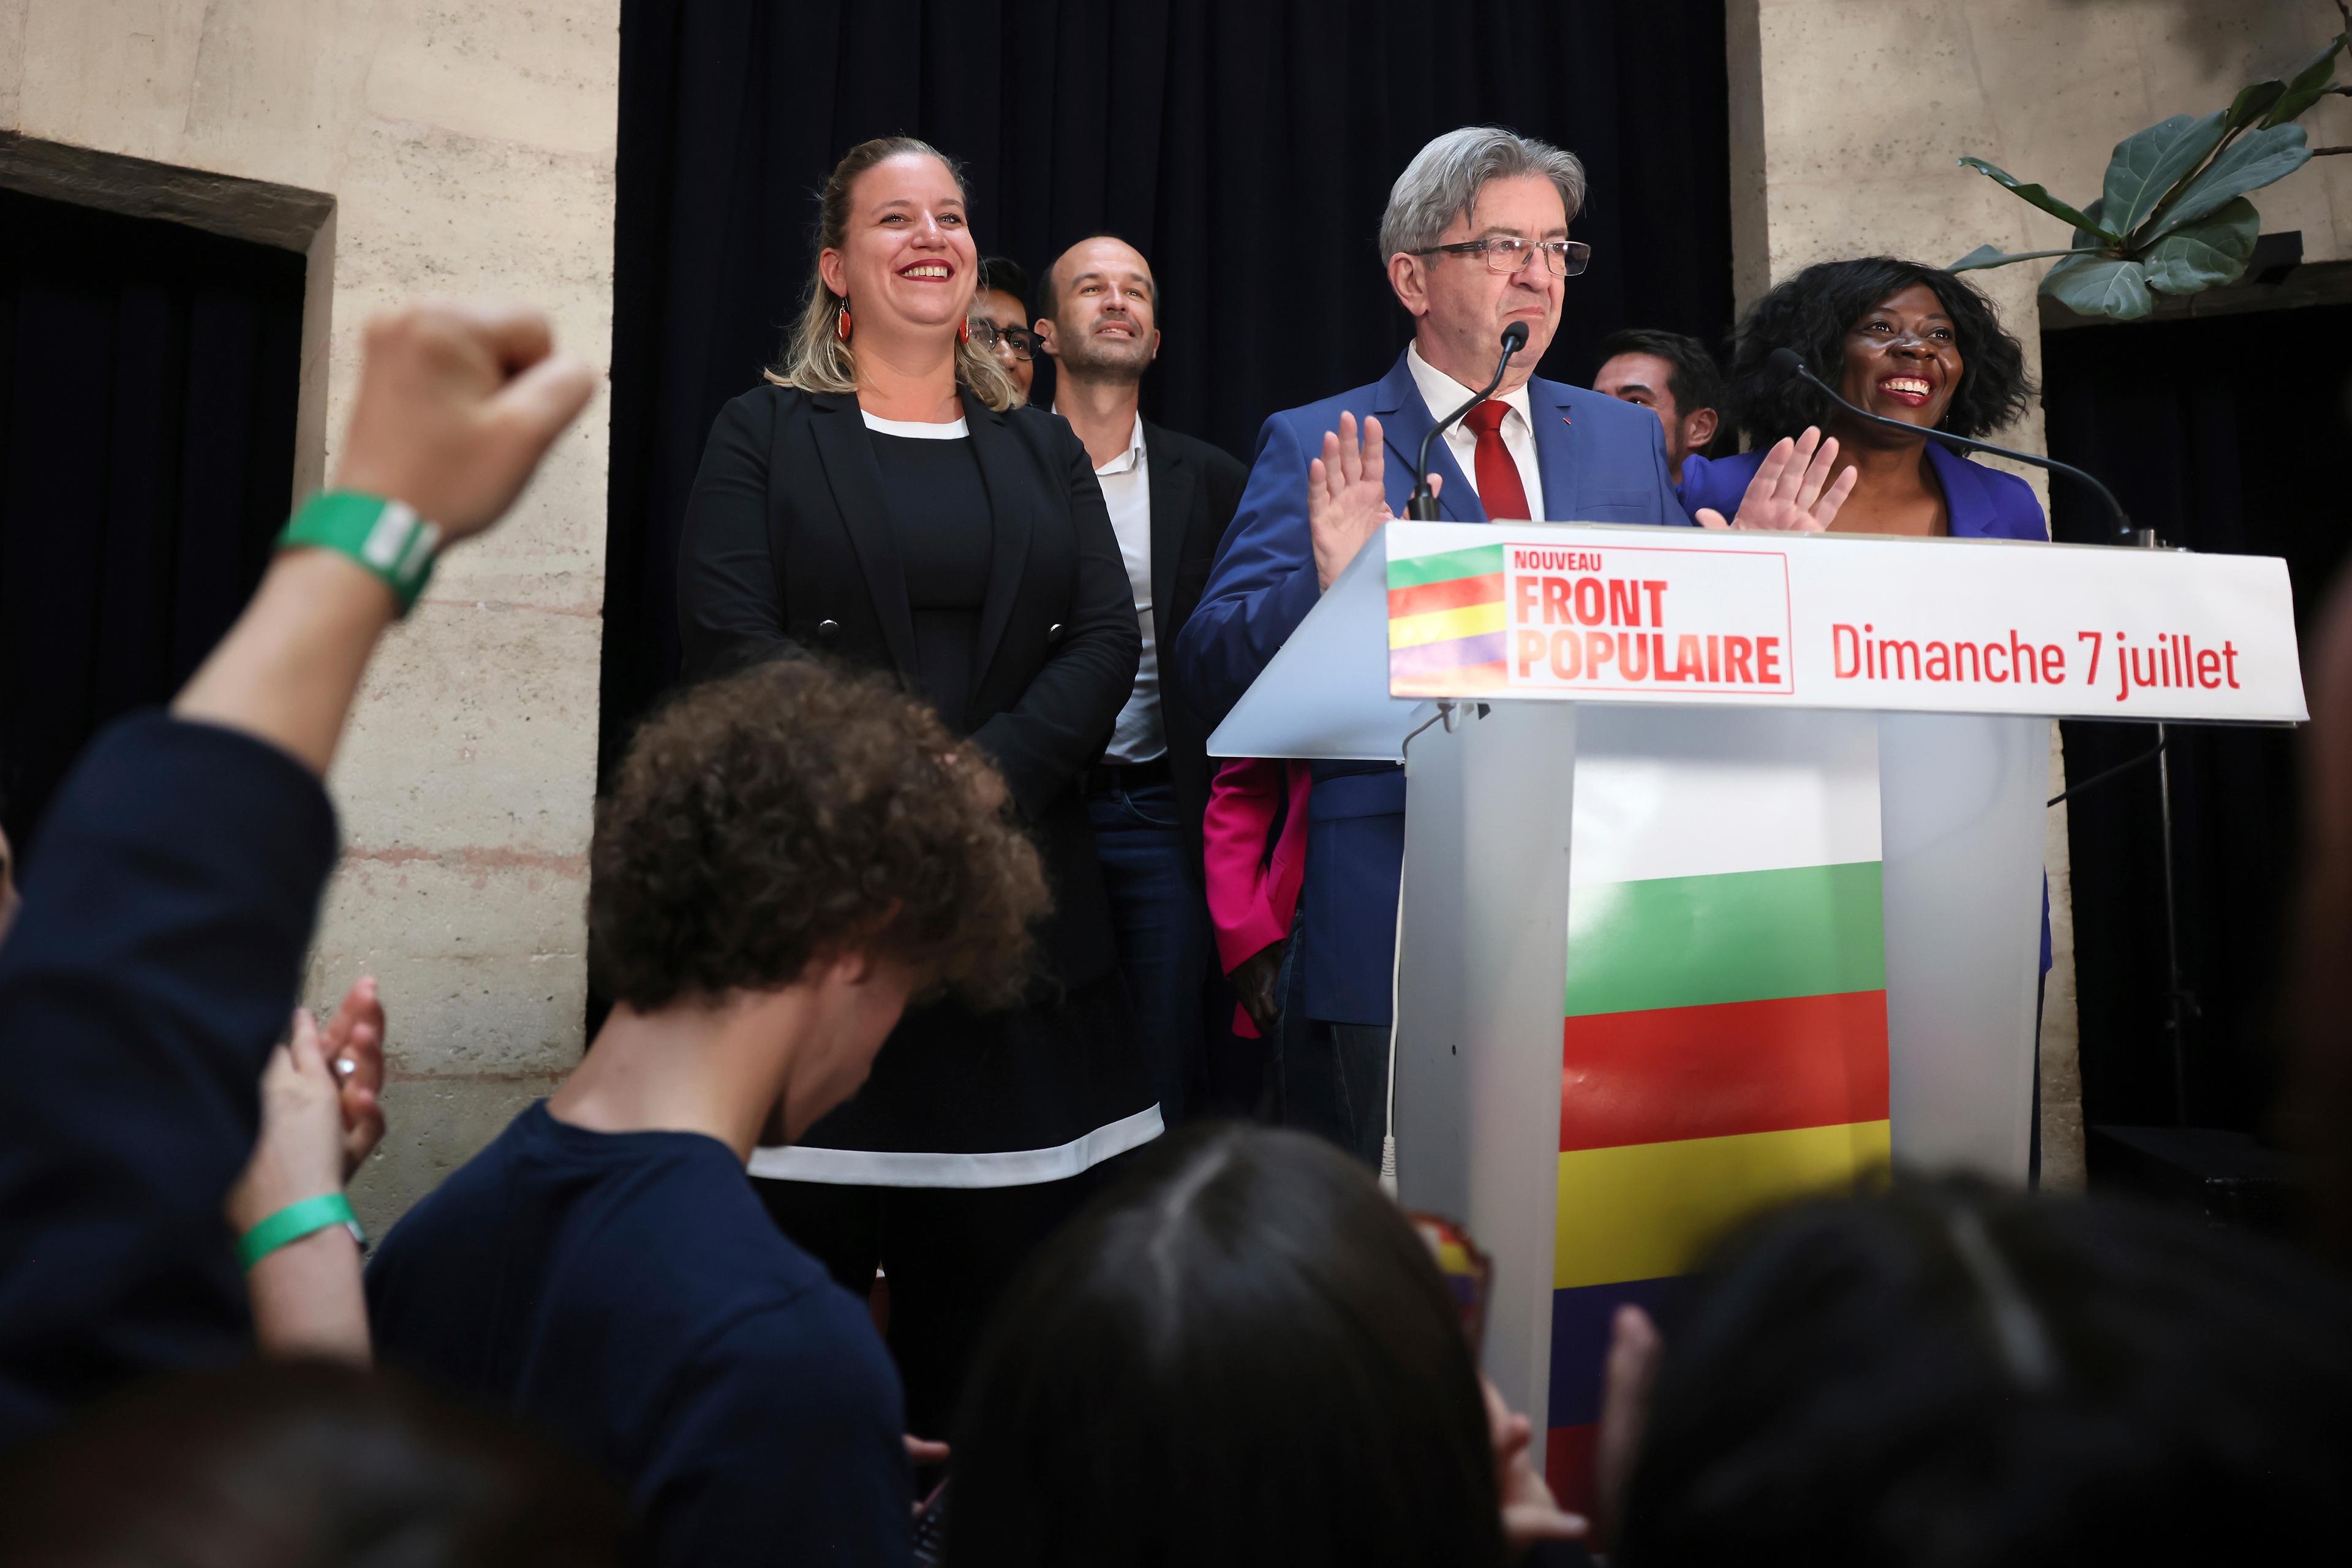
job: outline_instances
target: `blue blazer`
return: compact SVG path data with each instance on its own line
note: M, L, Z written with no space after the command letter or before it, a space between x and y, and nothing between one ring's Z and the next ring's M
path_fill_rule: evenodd
M1402 356L1380 382L1269 417L1262 428L1250 477L1200 602L1176 643L1176 674L1203 725L1218 723L1319 599L1307 521L1307 468L1343 411L1381 418L1387 450L1386 486L1390 506L1402 517L1413 486L1412 463L1421 440L1434 422ZM1404 778L1393 763L1326 763L1316 765L1300 921L1306 1015L1326 1022L1385 1026L1390 1020L1395 911L1403 844ZM1675 498L1659 421L1646 409L1560 384L1534 378L1528 388L1546 511L1555 520L1686 526L1691 521ZM1432 448L1432 471L1442 476L1441 514L1451 521L1487 521L1470 484L1442 441Z
M1951 536L2047 542L2049 532L2044 514L2031 487L2016 476L1974 463L1941 444L1930 440L1926 450L1947 500ZM1685 460L1681 500L1694 520L1701 508L1712 508L1730 520L1767 452L1759 450L1718 459L1694 457Z

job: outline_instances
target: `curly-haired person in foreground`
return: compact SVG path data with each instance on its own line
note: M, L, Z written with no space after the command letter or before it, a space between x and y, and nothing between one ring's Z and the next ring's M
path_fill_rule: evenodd
M468 1388L567 1439L625 1482L658 1563L906 1563L911 1495L898 1377L860 1303L779 1232L754 1194L744 1169L755 1145L788 1142L856 1090L911 995L945 986L981 1005L1010 1001L1024 977L1028 926L1048 902L1036 855L1010 818L1002 781L926 707L881 683L797 662L767 664L687 692L640 731L596 819L589 908L589 968L616 1005L579 1068L393 1229L367 1276L381 1359Z

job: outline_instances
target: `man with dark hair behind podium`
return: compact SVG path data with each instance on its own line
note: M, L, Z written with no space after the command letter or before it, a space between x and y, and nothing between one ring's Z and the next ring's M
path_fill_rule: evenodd
M1628 328L1610 333L1598 347L1602 361L1592 384L1593 391L1651 409L1659 418L1664 436L1669 470L1679 488L1684 479L1688 457L1706 454L1723 426L1726 392L1723 374L1712 353L1695 337L1657 329Z
M1248 483L1198 608L1178 641L1176 668L1207 724L1220 721L1387 519L1404 514L1422 437L1493 377L1505 329L1523 325L1528 336L1494 392L1431 447L1431 477L1444 520L1548 519L1608 523L1684 525L1658 421L1643 408L1531 374L1559 324L1568 280L1583 272L1591 249L1569 235L1586 192L1585 171L1571 153L1497 127L1463 127L1423 148L1394 184L1378 237L1391 289L1413 320L1412 342L1381 381L1269 418L1262 429ZM1404 829L1405 778L1391 763L1322 762L1314 767L1305 878L1282 1006L1299 1025L1286 1031L1280 1068L1285 1121L1327 1136L1376 1165L1386 1130L1387 1050ZM1740 506L1739 527L1795 529L1817 526L1809 510L1761 485ZM1774 453L1774 484L1792 461L1812 480L1817 442Z

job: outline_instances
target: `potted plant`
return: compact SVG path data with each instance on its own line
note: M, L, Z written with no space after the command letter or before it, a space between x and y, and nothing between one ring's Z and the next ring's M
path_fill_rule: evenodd
M2281 179L2317 155L2352 152L2352 146L2310 147L2297 119L2327 95L2352 95L2333 79L2337 58L2352 43L2352 6L2336 0L2346 27L2291 79L2257 81L2241 90L2229 107L2200 117L2179 114L2126 139L2115 148L2099 197L2079 209L1975 156L1959 159L2033 205L2073 225L2073 239L2066 248L2009 253L1983 246L1952 264L1956 272L2051 257L2063 258L2044 278L2040 291L2082 314L2129 321L2148 314L2160 294L2188 295L2233 281L2243 273L2260 234L2260 216L2246 194Z

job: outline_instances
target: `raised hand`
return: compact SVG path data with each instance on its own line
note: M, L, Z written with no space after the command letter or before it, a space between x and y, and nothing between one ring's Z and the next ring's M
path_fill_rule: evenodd
M350 1178L380 1142L385 1131L385 1115L380 1100L384 1075L385 1017L375 978L363 975L355 981L332 1016L321 1039L321 1049L339 1086L345 1180Z
M293 1203L342 1190L341 1120L336 1083L322 1049L314 1017L306 1008L294 1015L289 1041L274 1048L260 1079L261 1129L248 1164L228 1200L228 1218L240 1236L261 1220Z
M1654 1322L1640 1308L1628 1303L1619 1306L1612 1324L1612 1341L1605 1365L1602 1411L1597 1456L1595 1496L1603 1546L1612 1540L1622 1521L1626 1492L1643 1435L1651 1396L1663 1352L1663 1341Z
M1770 448L1744 494L1736 519L1727 522L1718 510L1701 508L1696 520L1708 528L1813 532L1828 530L1859 479L1859 468L1850 468L1832 481L1840 445L1834 437L1824 439L1817 427L1809 427L1798 439L1782 438Z
M1481 1382L1494 1457L1502 1523L1507 1543L1516 1554L1524 1552L1539 1542L1580 1540L1590 1532L1590 1522L1585 1517L1561 1510L1548 1485L1529 1458L1533 1427L1528 1416L1511 1411L1495 1384L1482 1377Z
M1366 543L1393 515L1386 501L1381 427L1377 418L1365 418L1360 442L1355 416L1343 411L1338 432L1325 434L1320 457L1310 460L1308 481L1310 533L1319 588L1326 591Z
M485 529L513 502L547 448L593 396L599 378L584 363L555 351L550 323L529 307L439 302L410 306L370 320L361 380L335 480L336 486L403 501L453 542Z

